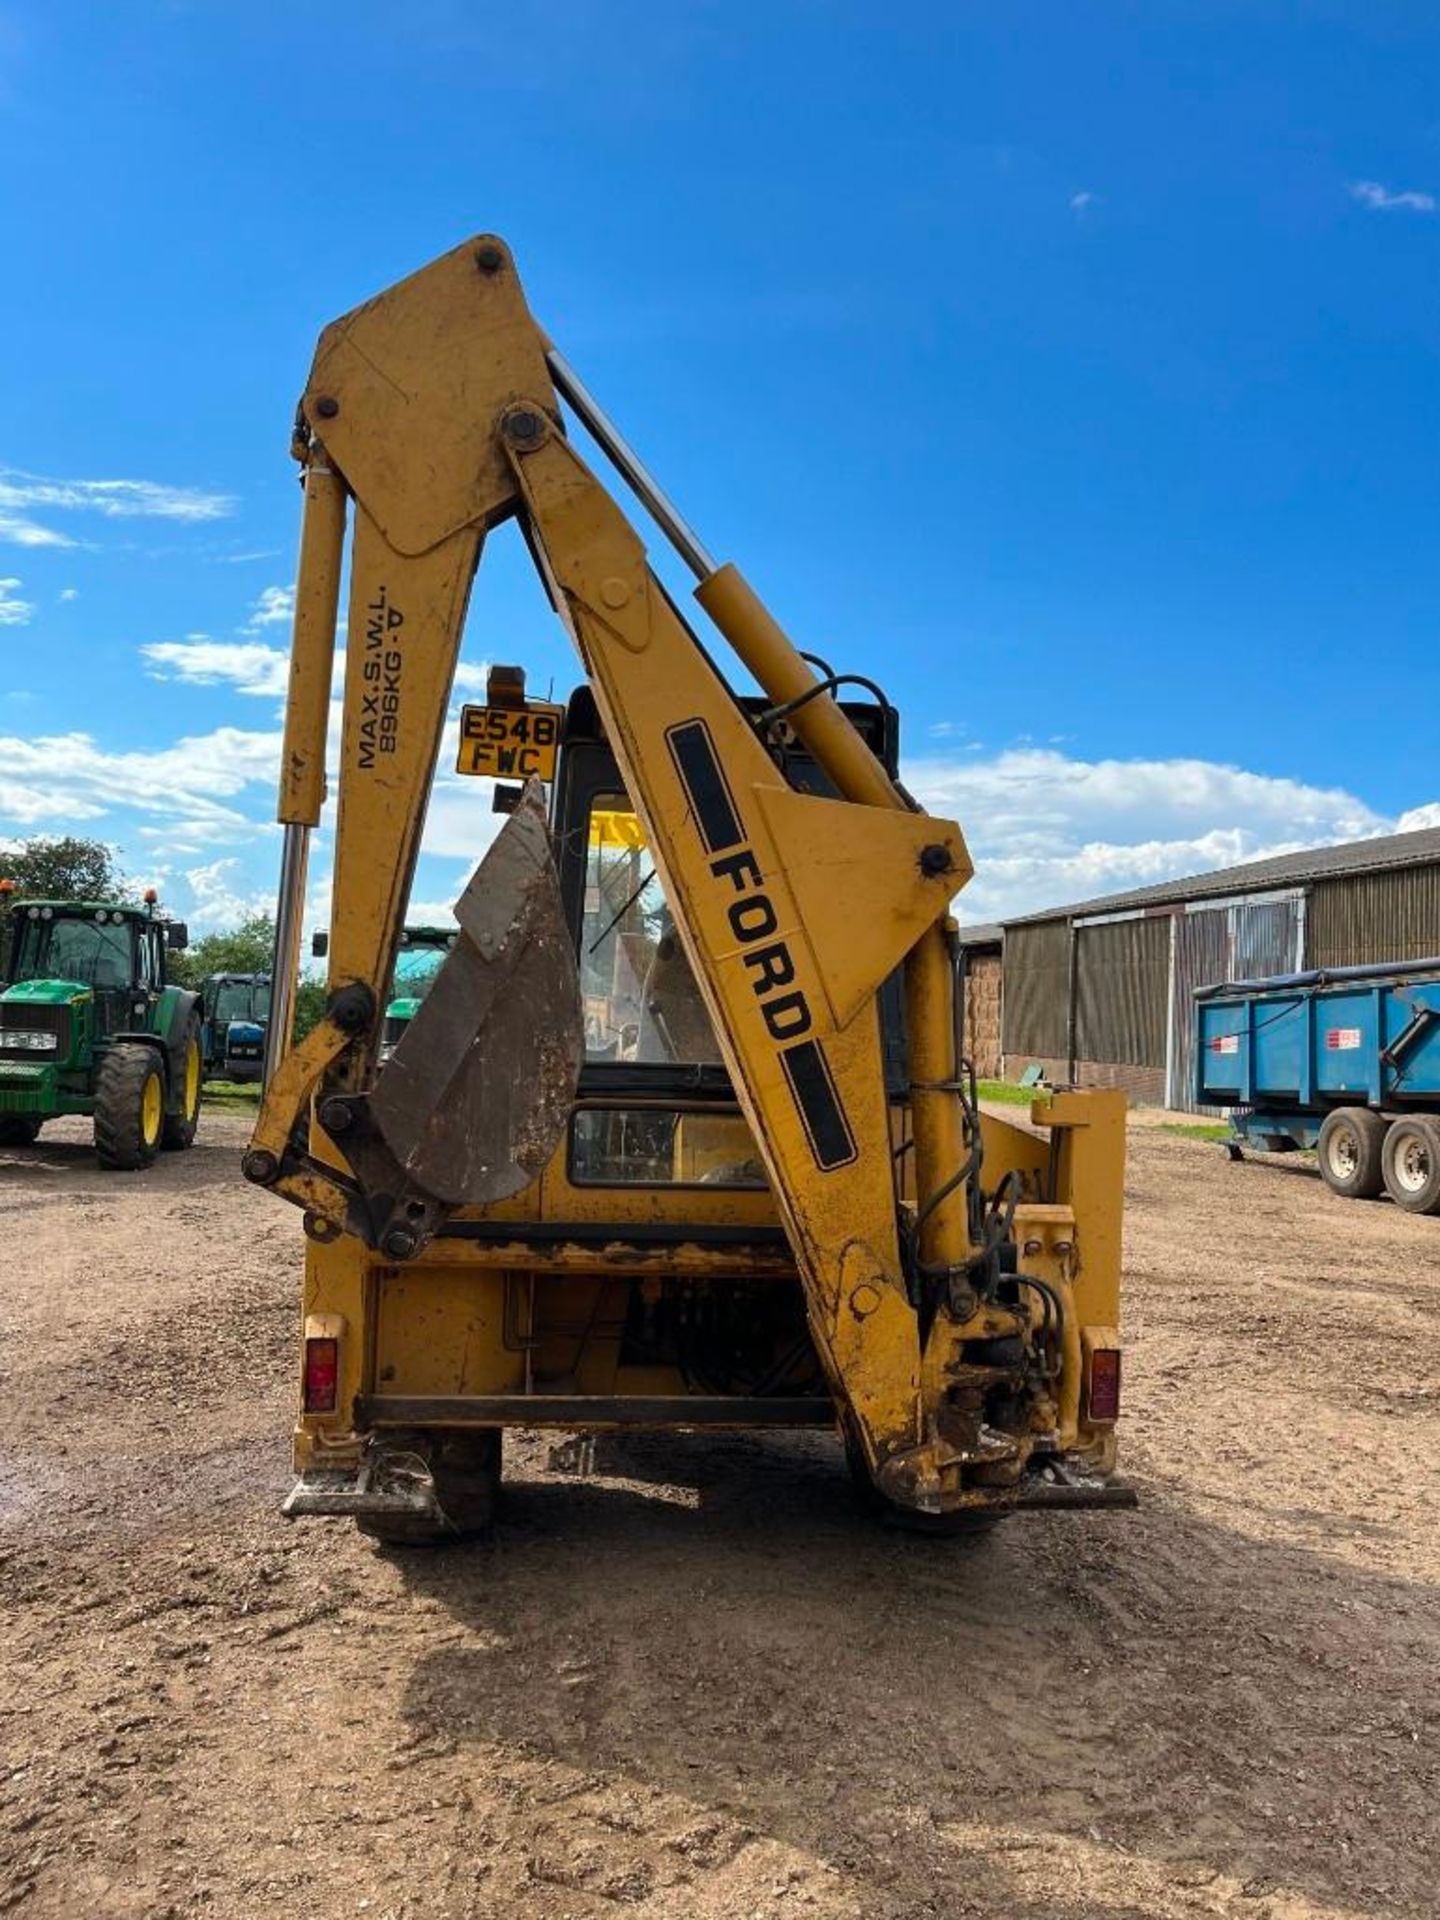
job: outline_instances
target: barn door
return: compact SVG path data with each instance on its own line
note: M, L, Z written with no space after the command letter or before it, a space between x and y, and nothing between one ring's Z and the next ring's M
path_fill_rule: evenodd
M1231 901L1176 915L1175 926L1167 1103L1172 1108L1201 1111L1194 1097L1194 993L1197 988L1233 980L1259 979L1292 972L1301 965L1301 895L1276 899Z

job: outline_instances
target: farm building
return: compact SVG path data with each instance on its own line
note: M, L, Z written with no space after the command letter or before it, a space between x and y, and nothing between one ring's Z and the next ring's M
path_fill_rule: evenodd
M1225 979L1249 979L1313 968L1427 958L1440 953L1440 829L1427 829L1295 853L1091 900L1003 924L1002 1070L1011 1078L1036 1061L1050 1077L1080 1084L1121 1087L1142 1102L1192 1107L1192 995L1194 988Z

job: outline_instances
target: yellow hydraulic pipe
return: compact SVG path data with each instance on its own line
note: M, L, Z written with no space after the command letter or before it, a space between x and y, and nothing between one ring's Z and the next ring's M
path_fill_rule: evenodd
M266 1036L264 1079L267 1087L290 1046L301 937L310 832L318 823L325 798L325 755L346 517L346 489L317 443L301 454L306 462L300 549L277 815L284 831L276 911L271 1014Z
M951 1085L958 1065L954 1060L953 973L943 927L938 921L920 940L907 959L905 969L908 1044L910 1053L917 1199L922 1210L966 1158L960 1104ZM733 564L727 562L700 582L695 597L765 693L778 706L797 699L818 685L816 675ZM828 692L816 694L789 717L797 736L848 801L901 810L907 804L887 773ZM925 1215L920 1252L926 1262L954 1266L963 1260L970 1249L963 1183Z
M905 963L906 1028L910 1062L911 1120L915 1145L917 1197L923 1217L919 1245L920 1258L928 1264L952 1267L963 1261L970 1249L965 1184L960 1183L928 1212L927 1203L967 1158L959 1102L953 1083L959 1065L954 1059L954 971L947 945L946 922L937 922L923 934Z
M312 455L304 479L304 503L277 820L283 824L313 827L318 823L325 796L325 755L345 528L347 495L344 484L317 446Z
M769 698L779 706L797 699L818 685L817 677L733 563L726 563L705 578L694 591L698 601ZM816 695L793 713L789 724L848 801L900 810L905 803L888 775L828 692Z

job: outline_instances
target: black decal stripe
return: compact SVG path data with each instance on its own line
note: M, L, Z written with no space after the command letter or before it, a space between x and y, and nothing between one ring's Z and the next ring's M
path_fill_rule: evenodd
M780 1057L818 1166L827 1172L850 1163L856 1158L856 1147L821 1045L811 1039L782 1050Z
M667 730L667 741L680 779L688 797L707 852L714 855L744 843L743 831L705 722L695 719Z

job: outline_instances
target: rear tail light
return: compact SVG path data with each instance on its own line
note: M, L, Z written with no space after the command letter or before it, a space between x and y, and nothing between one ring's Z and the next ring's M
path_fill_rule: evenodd
M306 1414L335 1412L337 1406L339 1379L339 1340L333 1337L307 1337L304 1343L303 1409Z
M1112 1423L1118 1419L1120 1403L1121 1371L1121 1354L1120 1349L1097 1347L1090 1352L1087 1386L1087 1418L1092 1423Z

